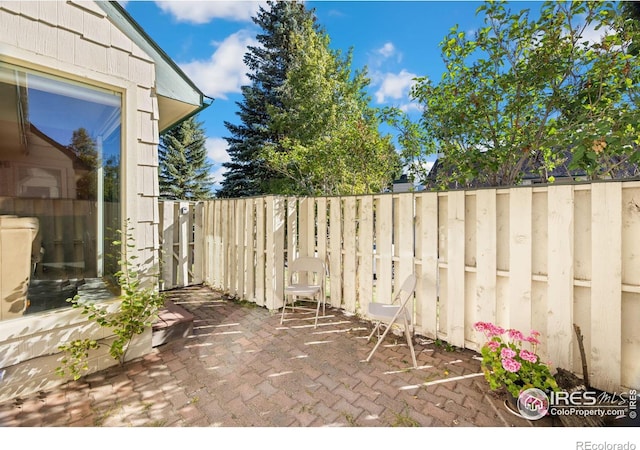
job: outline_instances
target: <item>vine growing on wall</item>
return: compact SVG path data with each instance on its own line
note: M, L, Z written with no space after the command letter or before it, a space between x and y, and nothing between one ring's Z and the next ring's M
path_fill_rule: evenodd
M136 248L135 241L132 234L133 230L127 221L126 232L115 230L121 238L113 241L113 246L120 251L121 257L118 262L121 269L114 274L121 291L119 304L116 310L112 311L109 304L96 302L82 298L78 295L66 301L71 303L73 308L78 308L82 310L81 314L86 315L88 320L93 321L102 327L109 329L115 337L110 345L109 354L122 365L125 361L127 352L134 337L143 333L155 320L158 312L164 305L165 300L163 294L158 291L155 286L143 286L142 274L140 265L136 261L137 257L134 253ZM61 365L56 368L56 373L61 376L71 376L75 380L79 379L84 371L89 369L88 362L90 351L98 348L100 344L97 340L84 338L70 341L63 344L57 348L65 354L60 361Z

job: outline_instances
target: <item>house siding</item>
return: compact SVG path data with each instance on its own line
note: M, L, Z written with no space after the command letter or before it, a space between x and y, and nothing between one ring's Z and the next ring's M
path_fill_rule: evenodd
M100 86L113 88L123 92L123 157L122 166L124 182L123 217L128 218L134 228L139 257L150 273L157 273L159 241L157 234L159 221L157 176L158 160L158 103L154 95L155 81L155 67L152 59L109 20L106 13L95 2L50 2L18 2L0 1L0 60ZM58 345L70 339L89 337L109 341L108 332L86 321L76 310L62 309L7 321L0 322L0 401L46 389L66 380L54 374L59 363ZM117 364L108 354L108 345L104 345L91 359L89 373ZM134 350L129 352L131 359L151 351L151 339L149 331L139 339Z

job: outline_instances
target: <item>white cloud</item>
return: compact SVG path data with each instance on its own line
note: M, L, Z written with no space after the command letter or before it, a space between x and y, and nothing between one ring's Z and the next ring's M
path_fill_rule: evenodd
M249 70L242 61L248 45L258 45L257 41L244 29L227 37L223 42L214 44L218 47L208 60L197 60L179 64L184 71L206 95L215 98L227 99L227 94L241 92L241 86L249 84L249 80L245 73Z
M395 47L392 42L387 42L381 48L377 50L377 54L378 53L384 57L387 58L393 55L396 51Z
M222 166L220 166L211 171L210 174L210 178L213 179L213 190L216 191L221 187L221 184L224 179L224 175L227 171L228 169Z
M177 21L199 24L207 23L214 19L223 19L237 21L250 21L253 16L257 13L260 5L265 2L251 1L219 1L156 1L157 6L163 11L168 13L175 17Z
M388 98L396 100L406 97L411 86L415 83L413 79L418 76L403 69L398 73L386 73L382 75L382 80L380 84L380 88L376 91L375 95L377 103L384 103Z
M371 53L369 55L369 61L368 66L375 68L379 67L389 59L395 57L396 62L401 62L402 58L402 53L398 51L398 50L392 42L387 42L381 47L376 49Z
M221 164L225 162L229 162L230 158L227 150L228 144L226 140L222 138L215 137L207 138L205 146L207 150L207 154L210 159L216 164Z

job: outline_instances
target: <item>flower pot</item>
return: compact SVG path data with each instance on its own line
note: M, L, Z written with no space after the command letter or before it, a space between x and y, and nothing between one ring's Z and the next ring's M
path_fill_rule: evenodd
M526 420L526 418L521 415L518 408L518 398L513 396L510 392L507 391L506 394L507 399L504 402L505 409L510 413L515 416Z

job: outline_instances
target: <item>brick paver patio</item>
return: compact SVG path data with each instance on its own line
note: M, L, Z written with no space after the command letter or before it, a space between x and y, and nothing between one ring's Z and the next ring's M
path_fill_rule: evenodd
M559 425L547 419L531 422L514 416L505 409L500 396L490 392L480 372L477 352L455 349L416 337L416 351L420 368L412 370L409 352L401 337L389 336L369 364L363 361L375 343L366 340L371 324L354 316L345 315L341 310L331 309L316 330L302 314L280 326L280 315L261 308L232 301L205 287L193 287L169 292L169 299L195 315L193 335L161 346L144 358L88 376L50 391L0 404L0 425L12 427L30 426L197 427L315 427L328 426L393 427L397 426L446 427L522 427Z

